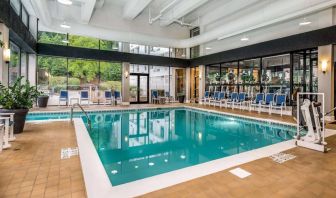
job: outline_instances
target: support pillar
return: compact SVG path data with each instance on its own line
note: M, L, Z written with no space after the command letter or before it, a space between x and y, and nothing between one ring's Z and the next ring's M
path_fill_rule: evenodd
M128 105L130 104L129 99L129 88L130 80L129 82L130 76L130 63L126 62L123 62L122 65L122 84L121 88L122 98L122 104L124 105Z
M0 22L0 27L1 37L0 39L4 42L4 46L1 48L0 49L0 81L1 81L3 85L7 86L8 84L8 63L6 63L3 56L4 52L4 49L8 49L9 47L9 30L7 26L5 24L1 23Z
M185 101L186 103L190 103L190 86L191 80L190 82L190 77L191 71L190 73L191 68L186 68L186 76L185 80L186 78L185 86L186 84L185 91L185 97L186 97Z
M318 79L318 92L320 93L324 93L325 95L325 112L329 111L330 110L334 107L334 76L333 55L333 46L331 45L327 45L323 46L319 46L318 49L318 75L317 73ZM323 68L323 67L326 67L324 73ZM327 118L331 119L331 115Z
M202 98L203 98L205 90L205 67L204 65L200 65L199 68L199 100L200 102Z

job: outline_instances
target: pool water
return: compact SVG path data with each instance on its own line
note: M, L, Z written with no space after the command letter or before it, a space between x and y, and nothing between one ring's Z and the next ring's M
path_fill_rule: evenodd
M290 126L257 121L249 119L244 119L237 117L226 116L202 111L181 108L177 109L134 111L122 112L92 113L89 115L93 125L90 127L86 124L91 138L108 176L113 186L122 184L183 168L225 157L292 139L292 136L295 132L295 128ZM86 118L83 117L84 122L87 123Z

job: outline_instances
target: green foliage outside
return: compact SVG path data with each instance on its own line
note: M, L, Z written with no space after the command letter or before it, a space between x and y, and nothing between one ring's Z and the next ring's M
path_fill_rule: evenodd
M98 85L100 75L100 82L99 86L100 90L111 89L121 91L121 81L122 75L121 64L117 63L100 61L91 60L75 59L69 59L67 64L67 58L40 56L38 59L39 76L38 84L40 85L49 86L49 89L53 88L54 92L58 92L62 89L66 89L67 75L68 77L68 88L71 90L80 90L83 85L89 86L90 85ZM99 39L73 35L69 35L69 45L79 47L99 49ZM66 35L64 34L45 32L39 32L39 42L64 45L62 40L66 39ZM118 46L118 42L101 40L100 45L101 49L112 50L116 49Z
M67 44L61 41L66 40L66 34L57 33L47 32L41 32L41 30L38 34L38 42L41 43L53 44L60 45L65 45Z

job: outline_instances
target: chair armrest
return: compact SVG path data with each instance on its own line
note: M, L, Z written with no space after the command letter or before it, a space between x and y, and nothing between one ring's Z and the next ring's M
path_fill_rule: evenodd
M16 113L0 113L0 116L5 115L14 115Z

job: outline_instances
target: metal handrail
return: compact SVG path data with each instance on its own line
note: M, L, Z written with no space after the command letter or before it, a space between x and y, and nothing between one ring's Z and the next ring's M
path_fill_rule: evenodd
M91 130L91 120L88 115L87 113L79 103L74 103L71 107L70 118L71 123L73 120L73 110L75 107L77 105L85 115L88 121L88 124Z

